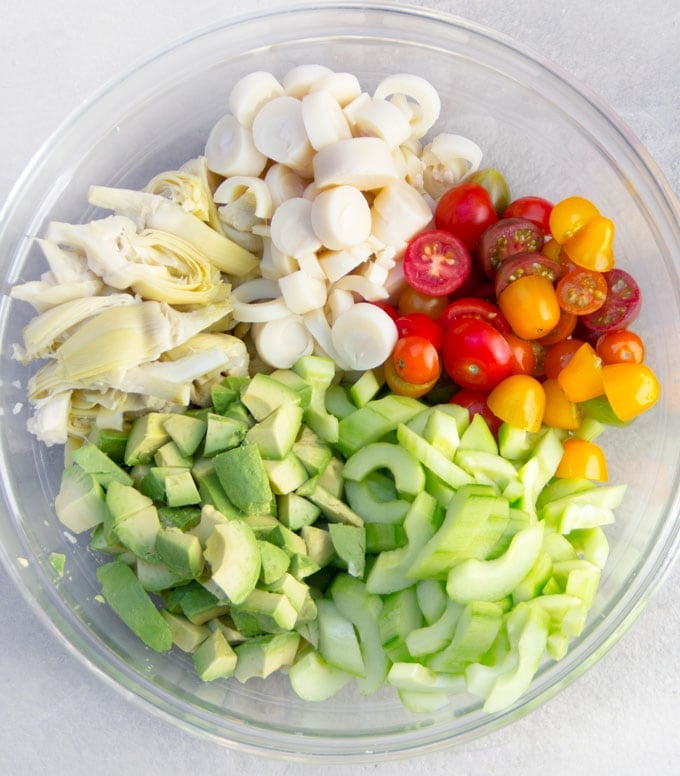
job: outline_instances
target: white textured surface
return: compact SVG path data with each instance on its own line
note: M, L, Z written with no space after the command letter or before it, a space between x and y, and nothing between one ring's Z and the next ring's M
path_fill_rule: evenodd
M181 732L162 720L146 714L95 676L46 631L0 568L0 772L9 776L49 773L74 775L136 773L146 776L182 774L382 774L475 774L513 776L548 772L556 776L586 774L672 774L680 772L680 595L680 568L678 564L625 637L592 669L555 698L512 726L461 748L392 763L346 767L295 764L261 759L237 753ZM98 86L147 54L194 30L238 11L223 0L118 0L112 3L94 3L87 0L23 0L19 3L3 2L0 26L0 201L4 199L29 158L58 123ZM531 0L431 0L413 3L458 14L505 32L567 69L619 113L656 159L676 194L680 192L680 56L680 11L676 0L621 0L614 2ZM284 3L250 0L241 6L250 11Z

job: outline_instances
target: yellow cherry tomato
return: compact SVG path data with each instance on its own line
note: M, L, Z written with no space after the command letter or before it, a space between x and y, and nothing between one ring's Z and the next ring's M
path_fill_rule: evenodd
M608 481L608 471L606 457L603 450L595 443L576 438L568 438L563 443L563 455L555 473L555 477L586 479L603 482Z
M564 242L564 250L570 260L575 264L581 267L599 272L606 272L612 269L615 263L613 251L613 246L615 231L614 223L608 218L599 215L594 217Z
M616 363L602 366L603 390L616 416L621 420L630 420L653 406L659 398L661 389L657 377L648 365L635 363Z
M487 398L487 404L489 408L497 417L511 425L532 432L539 431L543 421L546 399L542 384L536 379L528 375L517 374L506 378L497 385L490 393Z
M589 343L583 343L574 353L571 358L557 375L557 380L565 395L571 402L581 402L604 394L603 373L603 365L600 358Z
M597 207L588 199L577 196L570 196L556 203L551 212L549 221L550 229L553 239L562 244L593 218L600 215Z
M521 338L529 340L539 339L553 330L560 320L561 310L554 287L549 278L541 275L525 275L510 283L501 293L498 298L498 305L515 333Z
M567 398L557 379L552 378L544 381L543 386L546 398L543 423L548 426L559 429L570 430L576 429L581 425L582 415L580 408L576 403Z

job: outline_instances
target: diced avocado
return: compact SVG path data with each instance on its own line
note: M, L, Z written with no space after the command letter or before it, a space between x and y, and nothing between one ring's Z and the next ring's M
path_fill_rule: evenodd
M201 478L209 474L214 473L214 463L212 459L204 456L199 456L194 461L191 467L192 474L197 482L200 482Z
M298 438L293 444L292 451L298 458L304 466L310 477L317 475L324 471L327 467L332 457L332 452L329 446L325 443L312 431L307 426L303 426Z
M345 494L350 507L363 518L366 523L376 524L398 524L402 523L410 504L408 500L399 498L393 478L374 470L359 481L349 480L345 481Z
M194 454L203 440L207 425L206 421L201 418L192 417L178 413L174 413L165 419L163 425L172 440L177 446L181 454L188 457Z
M159 448L154 455L153 461L156 466L161 467L173 467L190 469L193 465L193 457L184 455L174 441L170 440Z
M340 613L334 601L327 599L320 599L317 603L319 634L319 651L326 662L350 674L358 677L365 676L365 669L364 662L356 632L352 623L348 618Z
M325 517L330 521L337 522L360 527L363 526L363 520L349 506L319 485L315 483L310 488L305 485L298 489L297 493L307 498L314 504L318 506Z
M172 634L170 628L137 578L131 568L118 559L99 567L96 572L97 578L102 588L102 595L124 623L148 646L156 651L163 652L170 650L172 646Z
M334 443L338 441L338 419L327 411L325 403L325 393L335 377L335 365L331 358L310 355L301 357L293 366L293 371L310 385L312 390L309 405L304 412L304 420L325 442Z
M156 560L158 556L155 548L157 535L160 529L160 523L155 505L151 505L124 517L115 519L113 525L113 531L123 545L127 547L139 558L147 560Z
M160 612L162 616L169 625L172 635L173 643L181 650L188 653L193 653L201 643L205 641L211 634L211 630L206 626L193 624L184 616L170 612L164 609Z
M238 509L246 514L271 514L274 498L258 447L250 444L246 444L219 454L215 457L215 471L228 499Z
M352 577L362 577L365 569L366 541L366 534L364 528L351 525L337 524L329 524L329 533L338 561L348 572Z
M308 474L306 469L294 453L289 452L284 458L276 460L272 459L263 459L263 465L267 473L272 491L276 495L281 495L290 494L302 485L308 478Z
M384 373L381 367L366 371L349 387L349 395L356 407L362 407L375 397L385 383Z
M277 369L268 374L271 379L281 383L295 392L298 396L300 405L303 409L307 409L310 405L312 393L312 388L307 382L291 369Z
M240 682L245 682L252 677L265 678L274 672L282 668L293 664L300 642L300 635L294 632L289 632L262 636L251 639L236 647L235 651L238 658L235 675Z
M132 477L94 444L86 444L73 450L71 454L73 461L88 473L92 474L101 485L106 488L112 480L128 485L132 485Z
M265 632L259 619L253 614L234 606L230 611L230 615L238 632L245 636L243 641L263 635Z
M305 553L307 548L305 541L300 535L292 531L279 522L267 535L267 540L284 550L290 555L298 553Z
M229 518L242 516L242 514L229 500L216 473L212 472L199 478L198 483L199 494L203 505L208 505L212 506L221 513Z
M263 458L268 459L282 459L290 452L297 437L302 423L303 411L298 403L289 403L275 409L262 420L251 427L247 432L245 438L248 443L257 445Z
M94 527L92 531L90 540L88 547L90 550L108 555L119 556L129 552L128 548L121 544L118 539L109 527L102 522Z
M66 566L66 557L64 553L51 552L49 556L49 560L50 564L56 573L59 578L63 577Z
M367 523L364 525L366 546L366 552L371 554L394 549L404 546L407 542L407 537L402 525L398 524L380 523Z
M529 572L536 562L540 553L543 536L543 523L536 523L518 532L512 539L506 553L492 560L481 560L470 558L461 562L449 571L447 579L447 593L454 600L464 603L472 601L498 601L511 593Z
M300 406L300 397L296 391L277 380L262 373L256 373L241 393L241 401L249 411L256 421L261 421L276 410L285 405L291 404Z
M290 556L281 548L265 540L258 540L258 547L260 552L261 562L260 579L262 583L267 584L271 583L278 579L285 573L289 566L290 562Z
M406 495L414 496L422 490L425 484L425 475L422 467L413 455L400 446L381 442L376 442L368 445L347 459L343 471L344 478L348 480L361 481L377 469L388 469L393 476L397 492Z
M213 409L218 414L223 414L235 402L239 399L240 393L236 389L222 383L212 385L210 390Z
M319 652L313 649L309 649L299 656L289 670L288 674L292 689L303 700L320 702L335 695L352 680L352 675L326 662Z
M317 480L317 485L330 493L335 497L341 499L344 493L344 476L343 478L344 462L336 456L332 456L329 462L319 474Z
M173 467L163 467L151 466L139 484L138 488L140 492L152 500L158 502L166 500L166 490L165 483L167 476L179 470ZM187 471L184 469L180 469L179 471Z
M151 412L134 419L126 444L124 461L127 466L131 466L141 463L149 463L152 459L155 452L171 438L165 427L165 421L170 417L169 413Z
M55 499L55 510L60 522L76 534L90 530L110 519L103 488L92 474L86 472L75 463L62 470L60 489Z
M289 570L291 575L298 580L302 580L316 573L321 568L317 561L305 553L296 553L291 556Z
M194 666L200 678L204 681L212 681L219 678L227 678L233 675L236 669L237 661L236 654L220 630L216 630L209 635L196 649L193 655Z
M155 560L149 561L137 557L134 564L137 577L145 590L149 592L158 593L173 587L182 586L194 579L191 575L178 573L163 562Z
M134 488L114 481L107 490L106 495L106 503L115 520L121 520L153 504L152 500Z
M278 518L285 526L296 532L304 526L313 524L317 519L321 512L320 508L307 499L295 493L289 492L278 497Z
M318 563L319 567L323 568L335 557L335 550L328 531L312 525L302 527L301 532L306 548L306 554Z
M174 527L186 531L196 527L200 523L201 515L201 508L193 506L180 507L158 506L158 515L162 527Z
M204 556L211 569L211 581L221 590L231 603L236 605L243 602L256 586L260 574L261 560L257 540L253 531L243 520L233 520L215 526L212 533L207 539Z
M160 596L166 609L175 614L182 614L181 599L190 592L196 590L200 590L205 592L204 588L196 581L191 581L185 585L169 588L159 591Z
M208 590L201 586L187 590L179 599L179 604L181 611L192 623L199 624L203 624L216 617L221 616L229 612L229 606L220 600Z
M229 615L216 617L208 621L206 625L211 631L220 630L230 645L243 643L247 637L237 629L233 621Z
M309 593L309 586L296 578L290 573L286 572L273 582L264 586L267 591L283 594L288 598L296 612L300 614L307 604L307 600Z
M248 596L238 607L233 607L232 612L237 608L242 611L254 615L265 632L270 633L292 630L295 624L298 612L287 597L283 594L256 588Z
M89 442L96 445L103 453L116 463L121 464L124 462L125 449L129 433L129 429L103 429L95 427L89 436Z
M179 507L199 504L201 501L200 495L190 471L185 470L169 474L165 479L166 500L169 507Z
M160 559L175 572L186 577L198 578L202 574L204 563L203 552L198 537L191 534L185 533L178 528L164 528L159 531L156 538L156 550Z
M241 444L245 437L249 427L247 423L241 420L218 414L212 413L207 414L203 453L207 457L212 457L219 453L236 447Z
M276 517L272 515L250 515L243 518L245 521L252 529L258 539L268 539L269 536L280 524Z

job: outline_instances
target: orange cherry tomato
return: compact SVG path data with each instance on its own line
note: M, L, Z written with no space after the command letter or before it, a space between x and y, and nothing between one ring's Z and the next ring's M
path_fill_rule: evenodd
M437 382L437 378L422 384L417 384L408 382L400 377L397 372L392 358L388 358L385 362L383 367L385 380L390 390L396 394L413 398L419 398L423 396L433 389Z
M649 409L656 403L660 395L660 383L652 370L647 364L629 363L616 363L602 366L601 372L604 392L616 416L621 420L629 420Z
M576 351L584 344L584 341L579 339L566 339L560 341L549 347L545 357L544 363L545 375L548 378L556 378L563 368L568 362Z
M546 403L544 412L543 423L548 426L559 429L572 430L577 429L581 425L582 415L579 405L567 398L557 379L552 378L544 381L543 386L546 398Z
M441 363L437 349L431 341L424 336L409 335L398 339L393 350L391 359L397 374L401 379L409 383L418 384L425 384L438 379L441 373Z
M550 231L553 237L559 244L563 244L573 235L595 217L599 215L599 209L589 200L579 196L572 196L559 201L554 205L549 218Z
M575 402L581 402L602 395L604 391L602 361L590 344L583 343L559 373L557 379L565 394L568 399Z
M603 482L608 481L608 473L606 457L601 447L594 443L576 438L568 438L563 443L563 455L555 473L555 477L586 479Z
M398 310L401 315L413 313L422 313L434 319L438 318L446 307L449 301L448 297L444 296L431 296L420 292L413 288L409 285L405 285L399 295L398 302Z
M553 330L559 321L560 315L560 308L552 282L546 277L539 275L525 275L510 283L499 295L498 304L503 314L510 324L515 334L529 340L541 338Z
M491 411L503 421L513 426L532 432L536 432L540 430L542 424L546 400L545 393L542 385L538 380L528 375L518 374L508 377L497 385L490 393L487 399L487 404Z
M567 239L564 245L564 250L568 257L578 266L601 272L606 272L612 269L615 263L613 251L613 245L615 233L615 227L613 221L605 217L597 215Z
M597 353L605 364L624 363L643 363L645 355L645 349L643 341L634 331L624 329L604 333L597 341L595 348Z
M606 299L608 290L606 278L601 272L586 269L582 267L577 267L560 278L555 289L561 309L574 315L584 315L594 312L602 307Z
M539 341L542 345L550 346L568 338L575 330L578 320L577 316L562 309L560 315L559 321L552 331L545 336L540 338Z
M536 367L536 356L531 342L521 338L511 333L507 333L503 335L511 348L514 360L513 374L525 374L532 375Z

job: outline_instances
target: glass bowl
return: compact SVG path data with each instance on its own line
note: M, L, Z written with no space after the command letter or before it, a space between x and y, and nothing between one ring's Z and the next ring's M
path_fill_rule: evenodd
M678 519L680 335L680 234L677 204L652 160L623 124L592 95L563 74L504 37L461 19L409 8L345 3L320 7L298 7L218 25L170 47L101 91L59 129L28 166L4 207L0 224L3 294L0 306L2 405L1 424L3 513L0 517L0 554L11 576L46 625L88 665L128 697L182 727L234 747L280 757L362 760L421 752L470 740L519 718L575 679L617 640L640 611L678 552ZM315 62L356 74L367 91L395 70L424 75L442 96L443 111L435 130L456 132L474 139L485 152L484 165L500 167L516 195L539 194L553 200L575 193L589 197L617 223L617 261L639 280L646 303L635 328L646 338L648 358L665 388L657 407L624 431L610 430L605 437L611 481L629 483L629 492L615 524L607 529L611 552L587 627L560 662L545 661L527 693L508 710L488 716L472 696L455 697L448 706L428 715L409 714L390 690L364 698L347 689L330 701L315 705L299 701L282 675L241 685L234 681L201 683L184 653L152 654L97 598L96 557L86 549L86 539L73 539L56 520L53 506L61 472L62 450L37 443L26 431L26 370L10 354L31 314L26 304L9 301L7 293L12 284L39 277L45 264L32 236L42 235L49 220L82 221L92 216L85 193L91 183L138 188L160 171L174 168L202 152L209 129L226 110L228 93L237 79L252 70L269 70L280 77L295 64ZM66 554L66 573L60 578L49 561L52 552Z

